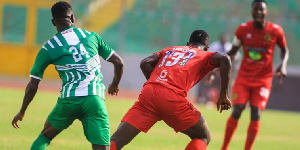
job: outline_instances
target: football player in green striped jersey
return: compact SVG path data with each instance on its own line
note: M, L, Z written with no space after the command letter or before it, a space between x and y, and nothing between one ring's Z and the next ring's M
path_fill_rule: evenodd
M110 141L109 125L107 112L105 104L105 86L102 80L102 76L100 63L100 56L105 60L114 64L114 78L108 88L109 95L117 95L119 88L118 86L122 76L123 70L123 61L112 48L108 46L98 34L75 27L75 20L73 14L71 5L66 2L61 1L54 4L51 9L53 19L52 20L53 25L57 28L58 33L44 44L37 54L35 62L30 72L31 79L26 88L22 106L20 110L11 122L15 128L19 128L18 121L22 121L26 110L29 104L33 99L37 91L39 83L42 79L45 70L49 64L53 64L62 80L61 94L56 105L46 120L44 127L41 133L31 146L31 149L38 150L46 149L52 139L62 131L70 126L75 119L79 119L82 123L84 129L84 133L87 139L92 145L92 149L109 149Z

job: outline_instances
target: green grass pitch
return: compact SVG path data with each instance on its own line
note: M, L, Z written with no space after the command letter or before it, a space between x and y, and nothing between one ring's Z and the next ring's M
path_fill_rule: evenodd
M0 93L1 97L0 104L0 150L27 150L43 128L44 121L56 103L58 93L39 91L29 107L23 121L19 123L21 129L14 129L11 125L11 121L15 114L19 111L22 101L24 90L0 88ZM257 138L254 145L254 150L300 150L300 113L292 112L276 111L266 110L263 114L261 120L261 127ZM147 134L141 133L128 145L123 150L182 150L190 140L184 135L180 133L176 133L170 128L162 122L158 122ZM49 150L76 150L91 149L91 146L85 138L80 121L75 121L71 126L56 137L48 147ZM211 131L212 139L208 147L209 150L213 150L220 149L222 142L226 121L231 111L226 111L220 114L214 109L209 109L203 106L198 106L207 121ZM129 99L107 96L106 100L108 112L110 118L111 134L115 131L122 117L134 102L135 99ZM243 149L247 130L249 122L249 108L243 114L239 122L238 128L230 146L230 150L239 150Z

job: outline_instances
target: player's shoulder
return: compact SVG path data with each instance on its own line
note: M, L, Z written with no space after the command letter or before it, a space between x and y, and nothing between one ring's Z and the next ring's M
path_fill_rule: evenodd
M48 51L48 52L52 50L50 49L55 49L60 46L62 46L62 42L61 41L57 36L58 35L54 35L53 37L46 41L43 45L41 49Z
M253 25L253 21L246 21L248 22L244 22L239 25L238 28L248 28L252 26Z
M170 51L168 50L174 51L181 50L187 48L187 46L169 46L171 47L166 47L162 50L165 50Z
M93 32L91 32L87 30L80 28L73 28L77 34L78 34L82 37L85 38L90 36L94 36L99 35L97 33Z
M272 22L268 21L268 27L272 29L273 30L277 30L278 31L282 30L282 27L279 25Z

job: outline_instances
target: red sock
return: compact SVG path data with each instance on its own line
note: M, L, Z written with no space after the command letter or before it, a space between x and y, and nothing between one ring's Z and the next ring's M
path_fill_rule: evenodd
M221 150L228 150L228 147L230 142L237 127L238 121L238 119L235 119L231 116L230 116L227 121L225 134L223 144L221 148Z
M111 141L110 143L111 145L110 146L110 150L117 150L115 142Z
M207 144L203 141L200 139L194 139L190 141L190 143L186 146L185 150L206 150Z
M249 126L248 128L248 132L245 146L245 150L251 150L252 147L256 136L259 130L260 125L260 121L251 121Z

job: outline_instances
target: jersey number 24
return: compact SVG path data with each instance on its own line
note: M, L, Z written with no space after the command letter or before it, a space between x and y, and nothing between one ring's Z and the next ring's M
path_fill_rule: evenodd
M82 55L85 55L88 59L90 56L86 50L82 43L81 42L79 49L80 50L78 53L78 49L74 46L73 46L69 48L69 52L72 52L73 54L73 58L75 62L77 62L81 60L82 60Z

